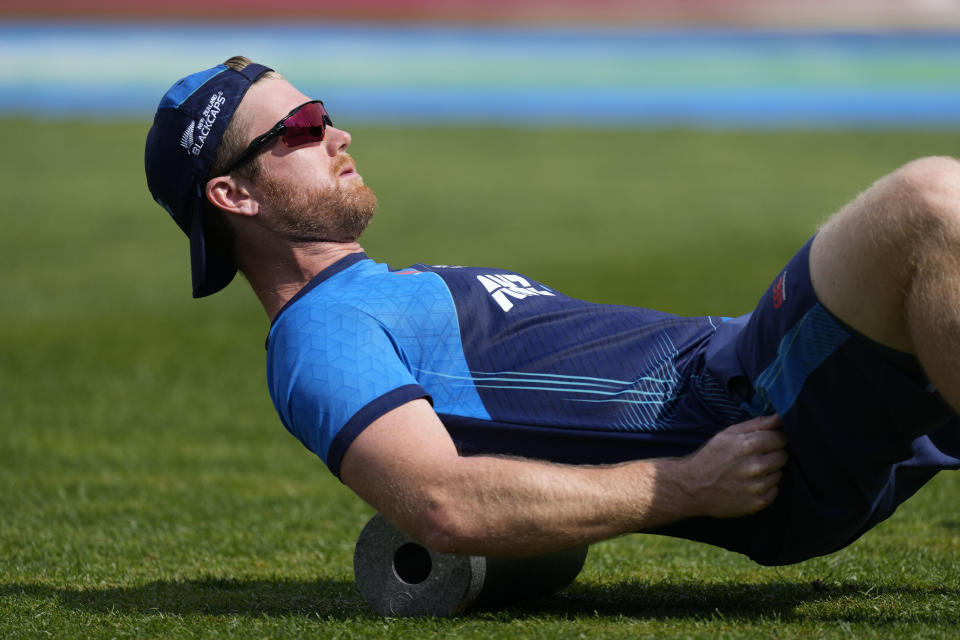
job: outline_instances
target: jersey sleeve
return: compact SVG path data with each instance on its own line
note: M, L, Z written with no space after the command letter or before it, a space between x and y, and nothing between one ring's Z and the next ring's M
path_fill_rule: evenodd
M429 397L411 373L404 354L383 325L356 308L345 304L288 308L271 331L268 352L268 383L272 400L285 427L309 449L319 456L338 478L343 455L356 436L372 422L389 411L416 398Z

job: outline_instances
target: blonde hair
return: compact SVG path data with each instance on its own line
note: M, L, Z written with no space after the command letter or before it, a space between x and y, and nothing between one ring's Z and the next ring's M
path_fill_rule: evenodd
M240 155L246 147L247 143L243 135L245 128L246 119L237 112L228 124L216 150L213 162L207 175L207 179L220 175L233 159ZM251 60L243 56L234 56L222 63L229 68L238 72L253 63ZM259 167L258 162L250 162L237 169L240 174L251 179L257 175ZM270 71L260 76L253 84L269 78L281 78L280 74Z
M206 176L206 181L223 173L230 163L243 152L247 144L244 133L247 129L246 123L248 119L241 116L238 109L231 119L215 151L214 159ZM226 214L204 197L203 202L203 218L208 236L212 242L226 249L236 263L234 240L234 233ZM259 158L255 158L234 171L250 180L255 180L260 170ZM233 56L222 64L236 71L240 71L253 63L250 59L243 56ZM253 84L269 78L281 78L280 74L270 71L258 77Z

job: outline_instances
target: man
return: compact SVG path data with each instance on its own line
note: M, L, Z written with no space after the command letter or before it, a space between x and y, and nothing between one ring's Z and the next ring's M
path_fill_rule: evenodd
M195 297L215 293L241 270L272 320L268 343L268 384L282 422L352 490L404 530L441 552L519 556L579 545L634 531L650 531L710 542L768 564L795 562L841 548L886 517L939 470L960 467L960 369L960 164L949 158L918 159L882 179L831 220L781 271L752 314L739 318L680 318L655 311L579 302L512 271L421 265L395 271L368 258L356 242L377 205L346 150L351 136L333 126L324 107L261 65L237 58L182 79L163 97L147 140L146 169L150 191L190 238Z

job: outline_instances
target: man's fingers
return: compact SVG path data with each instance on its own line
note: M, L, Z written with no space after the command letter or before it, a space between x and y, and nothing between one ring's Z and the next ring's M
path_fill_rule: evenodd
M711 498L705 501L706 513L718 517L734 517L758 511L766 507L775 499L782 476L781 470L788 461L787 440L781 428L780 416L772 415L754 418L731 426L716 435L691 457L694 468L698 470L701 490Z
M754 460L749 464L743 468L742 473L740 477L744 484L753 487L765 487L770 482L774 482L778 481L786 461L786 456L772 454L768 457ZM772 475L777 477L771 480Z
M727 517L734 517L758 512L771 504L778 494L778 487L781 476L780 472L776 472L768 475L752 484L747 492L743 494L738 502L739 510L735 510L727 515Z
M763 493L767 492L771 488L777 486L782 477L782 471L777 470L763 476L758 483L758 492Z
M780 419L778 415L774 414L769 416L760 416L728 427L727 431L730 433L748 433L758 431L778 430L780 426Z
M751 512L756 512L768 506L772 503L778 493L779 482L782 476L781 472L777 471L760 478L752 485L750 493L751 497L748 501L747 509Z
M761 505L758 511L768 506L773 502L776 497L778 493L778 485L775 483L759 497L759 501Z
M758 421L757 428L759 430L771 430L780 429L781 425L780 416L777 414L773 414L769 416L761 416L756 419Z
M766 476L772 473L778 473L786 463L788 459L786 452L782 450L778 450L753 458L745 469L748 478L757 478Z
M779 449L768 453L764 457L764 462L769 468L778 470L785 466L789 457L785 450Z
M784 449L788 443L785 434L781 431L763 431L754 433L749 435L749 446L751 451L758 453L764 453Z

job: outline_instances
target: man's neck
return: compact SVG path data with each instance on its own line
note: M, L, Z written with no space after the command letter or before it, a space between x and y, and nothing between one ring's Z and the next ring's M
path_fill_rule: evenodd
M259 260L252 264L240 265L243 272L272 322L283 306L320 272L350 254L362 252L362 247L356 242L341 243L333 242L288 245L288 251L282 256L276 256L270 261Z

